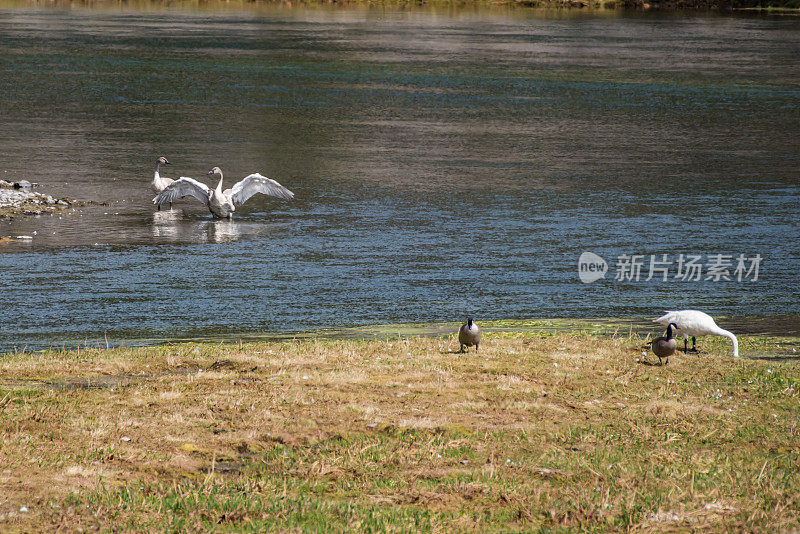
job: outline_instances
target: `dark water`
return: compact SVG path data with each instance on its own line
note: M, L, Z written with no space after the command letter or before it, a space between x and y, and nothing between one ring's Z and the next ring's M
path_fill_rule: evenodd
M33 240L0 244L0 348L168 337L276 332L397 322L453 321L471 315L478 318L654 316L664 309L695 307L719 316L780 316L797 325L800 257L800 17L625 15L603 16L478 12L299 10L225 11L37 9L0 4L0 179L28 179L50 194L109 203L59 216L0 221L0 236L31 236ZM255 171L275 178L297 194L291 203L257 195L238 210L234 221L214 221L199 203L185 198L170 212L153 212L149 187L155 159L163 154L173 162L161 174L202 178L211 166L220 165L229 183ZM732 255L731 280L676 281L677 268L645 282L650 254L676 262L680 254ZM611 264L607 278L587 285L579 281L577 262L582 251L596 252ZM640 280L614 281L618 256L643 254L645 266ZM758 279L733 277L736 256L762 257Z

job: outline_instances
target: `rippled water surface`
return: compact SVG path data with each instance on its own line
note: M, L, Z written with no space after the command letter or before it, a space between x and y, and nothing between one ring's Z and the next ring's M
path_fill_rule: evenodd
M0 178L36 181L41 192L107 203L64 214L0 222L0 236L29 236L33 239L0 243L0 348L186 336L224 336L400 322L450 321L465 318L652 316L667 308L697 307L722 316L800 315L797 286L800 263L800 19L796 17L690 17L663 15L553 15L533 13L267 9L240 11L40 9L0 4ZM216 221L192 198L176 202L173 211L154 211L149 184L159 154L173 162L161 174L206 179L207 169L219 164L229 184L254 171L273 177L296 193L292 202L257 196L236 211L233 221ZM677 267L646 282L650 254L676 263L680 254L723 255L737 256L762 257L758 279L676 281ZM582 251L592 251L610 262L608 277L587 285L579 281L577 262ZM640 280L615 280L621 254L645 256Z

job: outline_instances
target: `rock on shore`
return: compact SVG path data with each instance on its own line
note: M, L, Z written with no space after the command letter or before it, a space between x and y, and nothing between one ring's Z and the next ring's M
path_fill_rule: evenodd
M34 192L30 183L26 181L8 182L0 179L0 219L10 219L20 215L39 215L45 213L55 213L68 208L73 203L68 199L59 199L50 195Z

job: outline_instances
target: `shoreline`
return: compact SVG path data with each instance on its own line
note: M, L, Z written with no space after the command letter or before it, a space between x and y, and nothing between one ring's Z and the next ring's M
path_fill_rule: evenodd
M201 0L179 0L175 2L163 2L152 0L84 0L80 2L72 2L65 0L56 0L46 5L50 8L83 9L165 10L193 9L199 11L257 11L263 9L329 8L336 9L358 8L425 9L449 8L466 9L475 8L491 10L506 9L523 11L609 12L639 11L682 12L697 14L708 13L740 13L786 15L800 15L800 1L796 0L574 0L476 0L472 1L458 0L302 0L298 1L286 0L216 0L209 2ZM0 7L42 7L39 3L32 0L0 0Z
M25 353L32 354L54 351L167 347L189 343L231 345L246 343L272 343L296 341L385 341L405 336L426 337L440 337L456 333L463 322L446 321L440 322L378 324L346 327L324 327L301 330L271 331L248 331L199 336L174 334L164 337L145 337L118 339L112 334L105 333L92 337L76 335L62 335L57 342L11 343L0 345L0 362L5 354ZM550 317L544 318L488 320L476 320L486 333L511 333L536 335L583 334L614 338L619 336L632 335L655 337L664 334L664 328L649 317L610 317L579 318ZM784 314L775 316L715 317L719 325L732 331L738 336L787 340L800 339L800 315Z

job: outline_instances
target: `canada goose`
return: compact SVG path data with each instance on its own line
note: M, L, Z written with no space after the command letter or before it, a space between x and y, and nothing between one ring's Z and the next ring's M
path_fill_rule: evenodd
M676 323L671 323L667 326L666 337L659 337L653 340L651 344L652 351L658 356L660 365L662 361L662 358L666 358L664 365L668 365L669 361L669 357L675 353L677 346L677 342L673 336L673 332L677 327Z
M476 352L478 351L481 334L480 328L474 322L472 318L469 318L465 324L460 327L459 334L460 352L465 353L465 347L476 346Z
M160 177L160 165L168 165L171 163L163 156L156 159L156 165L153 179L150 185L154 192L157 194L164 190L167 187L174 182L174 180L167 178ZM172 204L170 201L170 209L172 208ZM160 203L158 206L158 210L160 210Z
M212 189L194 179L183 177L175 181L153 199L153 204L159 204L187 196L192 196L207 206L211 213L218 218L230 218L236 207L240 206L256 193L260 193L288 200L293 198L294 194L276 181L265 177L257 173L251 174L235 184L230 189L222 190L223 174L219 167L214 167L207 175L219 176L219 182L216 188Z
M714 335L723 336L728 338L732 341L733 347L733 356L738 358L738 340L734 334L717 326L713 318L707 314L703 312L695 310L682 310L680 311L666 311L664 315L653 321L665 325L674 323L684 336L684 352L691 352L687 349L687 338L691 335L693 343L692 352L697 352L696 345L696 336Z

